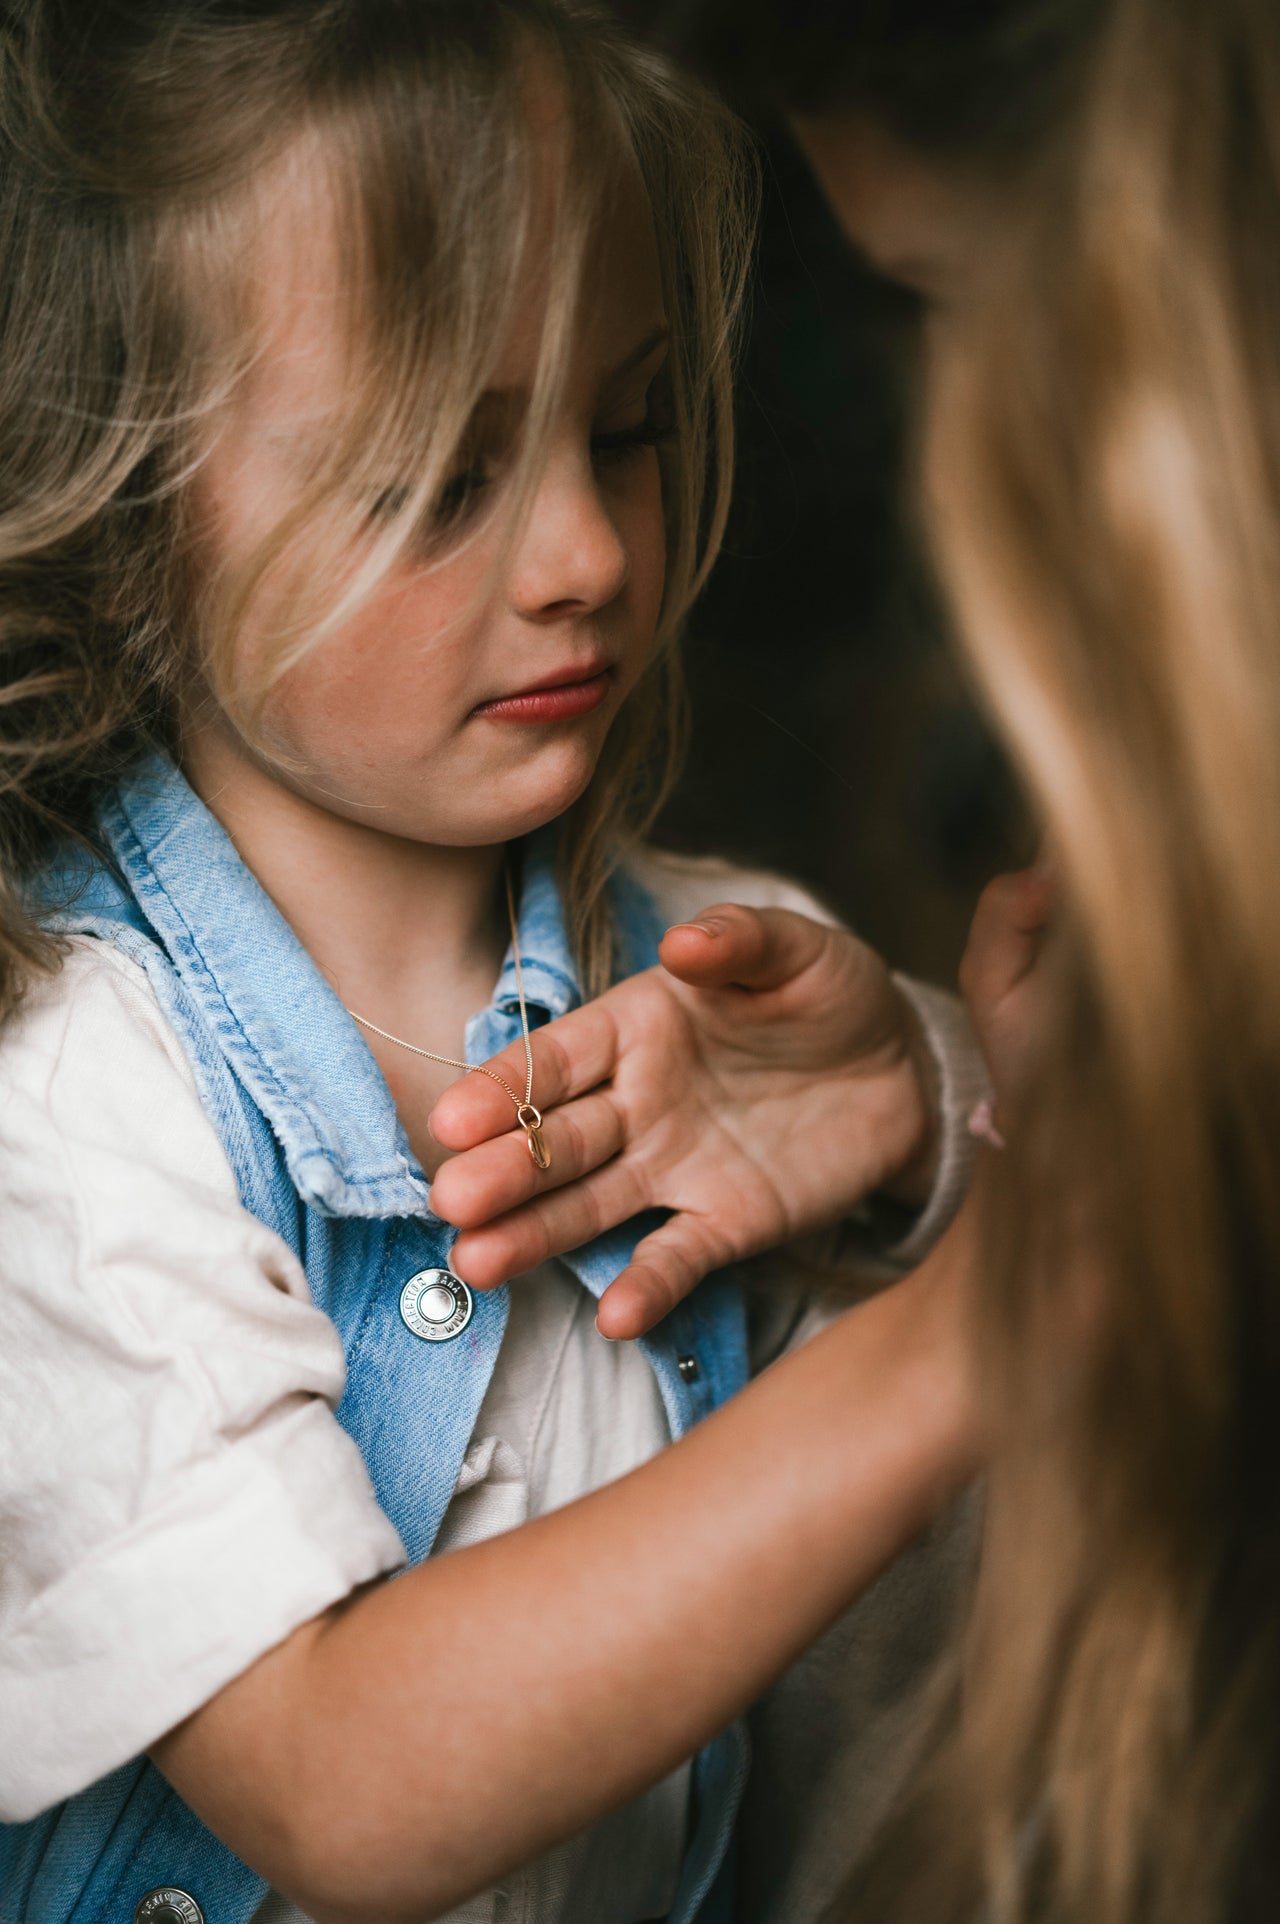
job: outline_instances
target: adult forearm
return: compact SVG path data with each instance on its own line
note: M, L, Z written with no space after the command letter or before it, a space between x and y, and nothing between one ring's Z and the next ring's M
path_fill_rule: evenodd
M849 1315L669 1451L621 1482L506 1536L434 1560L354 1600L288 1641L160 1747L158 1761L216 1832L326 1924L429 1917L653 1783L730 1720L871 1579L972 1466L972 1419L953 1329L944 1254L925 1273Z

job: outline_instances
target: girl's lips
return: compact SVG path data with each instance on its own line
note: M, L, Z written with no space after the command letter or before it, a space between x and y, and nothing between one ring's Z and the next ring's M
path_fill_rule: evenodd
M591 712L607 697L612 681L612 668L605 668L589 678L513 695L482 703L473 712L476 717L526 723L548 723L573 719Z

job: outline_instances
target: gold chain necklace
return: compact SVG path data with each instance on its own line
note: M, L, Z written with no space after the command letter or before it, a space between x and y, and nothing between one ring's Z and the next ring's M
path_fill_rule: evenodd
M424 1049L392 1034L348 1007L347 1012L357 1024L389 1042L419 1057L469 1073L480 1073L500 1085L515 1105L517 1121L524 1132L531 1157L540 1170L550 1168L551 1158L542 1130L542 1115L532 1101L533 1065L512 881L509 864L505 872L506 893L523 1036L526 1070L525 1092L522 1099L501 1074L481 1065L475 1065Z

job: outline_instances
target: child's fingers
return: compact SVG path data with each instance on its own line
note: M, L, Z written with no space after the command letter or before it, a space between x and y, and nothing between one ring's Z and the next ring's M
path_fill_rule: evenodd
M453 1247L451 1262L457 1274L478 1290L492 1288L588 1242L607 1229L638 1214L647 1204L634 1174L622 1160L565 1189L552 1191L494 1220L461 1232Z
M699 1216L679 1213L639 1243L630 1262L601 1297L596 1323L602 1334L614 1340L634 1339L649 1332L713 1269L722 1265L728 1254L722 1241Z
M616 1027L599 1002L593 1002L532 1035L531 1043L534 1071L532 1100L539 1110L546 1110L598 1085L612 1074L616 1061ZM433 1137L445 1148L462 1152L510 1130L513 1113L511 1096L491 1076L472 1072L449 1087L437 1101L427 1121ZM521 1038L483 1066L504 1078L510 1089L522 1095L526 1077L526 1062Z
M433 1138L446 1149L463 1152L511 1130L513 1113L511 1098L487 1078L471 1073L461 1078L441 1095L428 1116L428 1127ZM505 1055L493 1062L497 1073L504 1075L509 1082L518 1073L514 1061L507 1067ZM523 1060L519 1069L521 1090L523 1089Z
M545 1114L541 1131L550 1154L550 1168L542 1171L532 1160L523 1131L518 1129L487 1141L441 1165L432 1188L432 1205L436 1213L463 1230L478 1227L548 1191L566 1185L599 1168L622 1149L625 1131L622 1115L609 1094L599 1091Z
M776 909L757 910L734 904L717 904L690 921L668 928L660 946L660 960L669 973L693 986L704 988L737 987L758 991L779 988L805 971L818 959L831 935L826 927L792 911Z

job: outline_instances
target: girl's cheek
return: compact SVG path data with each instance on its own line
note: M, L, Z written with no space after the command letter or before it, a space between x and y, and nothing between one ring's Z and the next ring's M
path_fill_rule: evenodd
M634 606L650 627L649 640L660 613L667 568L666 531L662 483L656 451L650 453L626 487L619 490L621 498L615 511L629 556L629 583Z

